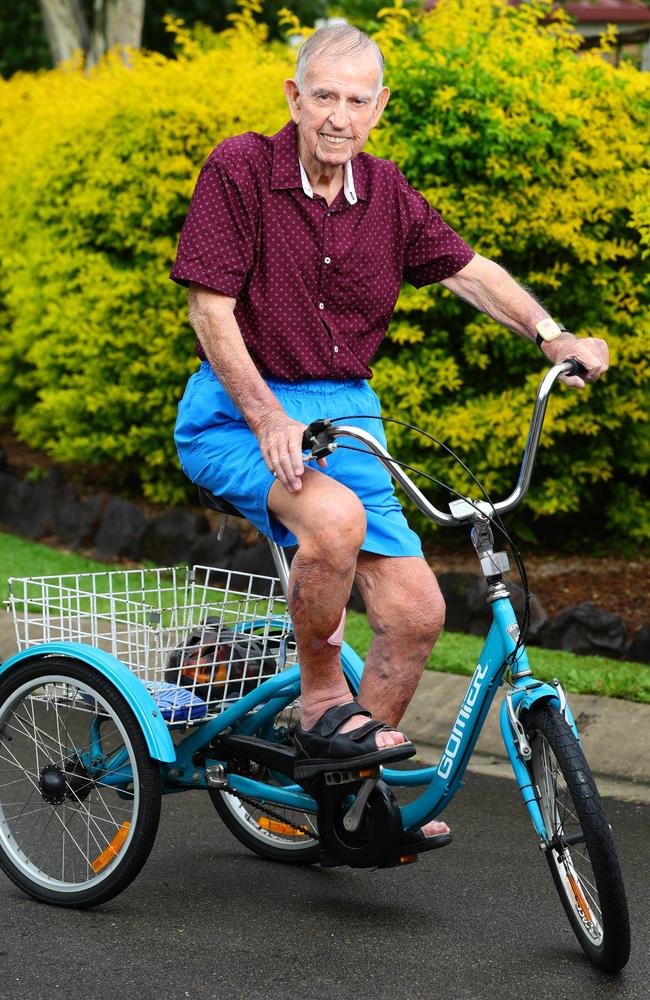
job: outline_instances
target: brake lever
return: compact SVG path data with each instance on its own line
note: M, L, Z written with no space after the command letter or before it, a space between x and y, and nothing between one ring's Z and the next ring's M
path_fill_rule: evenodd
M303 433L302 444L303 451L310 453L310 459L319 459L325 457L333 452L337 447L335 443L329 439L329 432L332 426L332 421L327 418L323 418L311 422Z

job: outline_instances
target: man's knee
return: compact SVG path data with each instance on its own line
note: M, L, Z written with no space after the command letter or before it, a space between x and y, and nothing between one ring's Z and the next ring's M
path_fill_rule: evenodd
M364 595L368 610L369 622L376 633L401 632L416 646L433 646L443 628L445 617L445 602L434 574L423 560L408 560L410 566L402 565L392 574L390 581L386 580L381 587L366 586Z
M274 500L276 514L297 537L300 551L303 557L328 562L335 569L341 566L348 567L356 558L366 533L366 516L364 507L358 497L346 487L313 470L306 470L302 491L292 497L278 493L268 498Z
M329 563L334 568L348 565L355 560L365 537L366 529L366 517L364 507L355 495L350 494L339 498L335 506L324 504L320 512L307 524L299 537L299 545L302 553Z

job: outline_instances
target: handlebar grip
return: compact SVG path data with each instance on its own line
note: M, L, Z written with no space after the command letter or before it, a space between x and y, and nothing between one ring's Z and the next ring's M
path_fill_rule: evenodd
M578 360L576 358L570 357L563 362L563 364L571 367L564 373L570 375L575 375L581 377L587 374L588 369Z

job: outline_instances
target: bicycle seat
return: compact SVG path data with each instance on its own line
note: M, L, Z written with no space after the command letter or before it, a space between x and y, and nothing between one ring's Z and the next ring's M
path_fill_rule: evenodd
M200 503L204 506L229 516L244 518L243 514L228 501L221 497L214 494L205 487L197 486Z

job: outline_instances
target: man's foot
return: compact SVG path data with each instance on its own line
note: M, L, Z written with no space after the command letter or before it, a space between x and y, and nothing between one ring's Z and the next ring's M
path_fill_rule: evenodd
M293 741L296 752L294 773L298 782L337 767L364 767L395 762L415 755L416 748L399 733L395 731L397 739L391 738L384 743L379 741L377 737L387 731L390 737L394 732L370 716L372 715L353 699L326 710L309 729L303 728L304 723L293 730ZM348 725L355 720L356 724Z
M392 746L397 746L407 742L406 738L400 731L386 729L378 732L375 737L377 748L379 749ZM367 722L367 717L360 715L354 715L341 726L339 730L342 734L358 728Z
M432 820L421 828L421 832L427 837L446 835L451 832L447 824L441 821Z
M331 703L319 704L314 712L309 712L301 705L301 726L307 730L311 729L328 708L353 702L354 698L350 697L346 700L332 700ZM409 741L399 730L383 729L376 733L375 740L378 749L400 745ZM368 715L355 714L338 727L338 732L342 734L352 731L367 723Z

